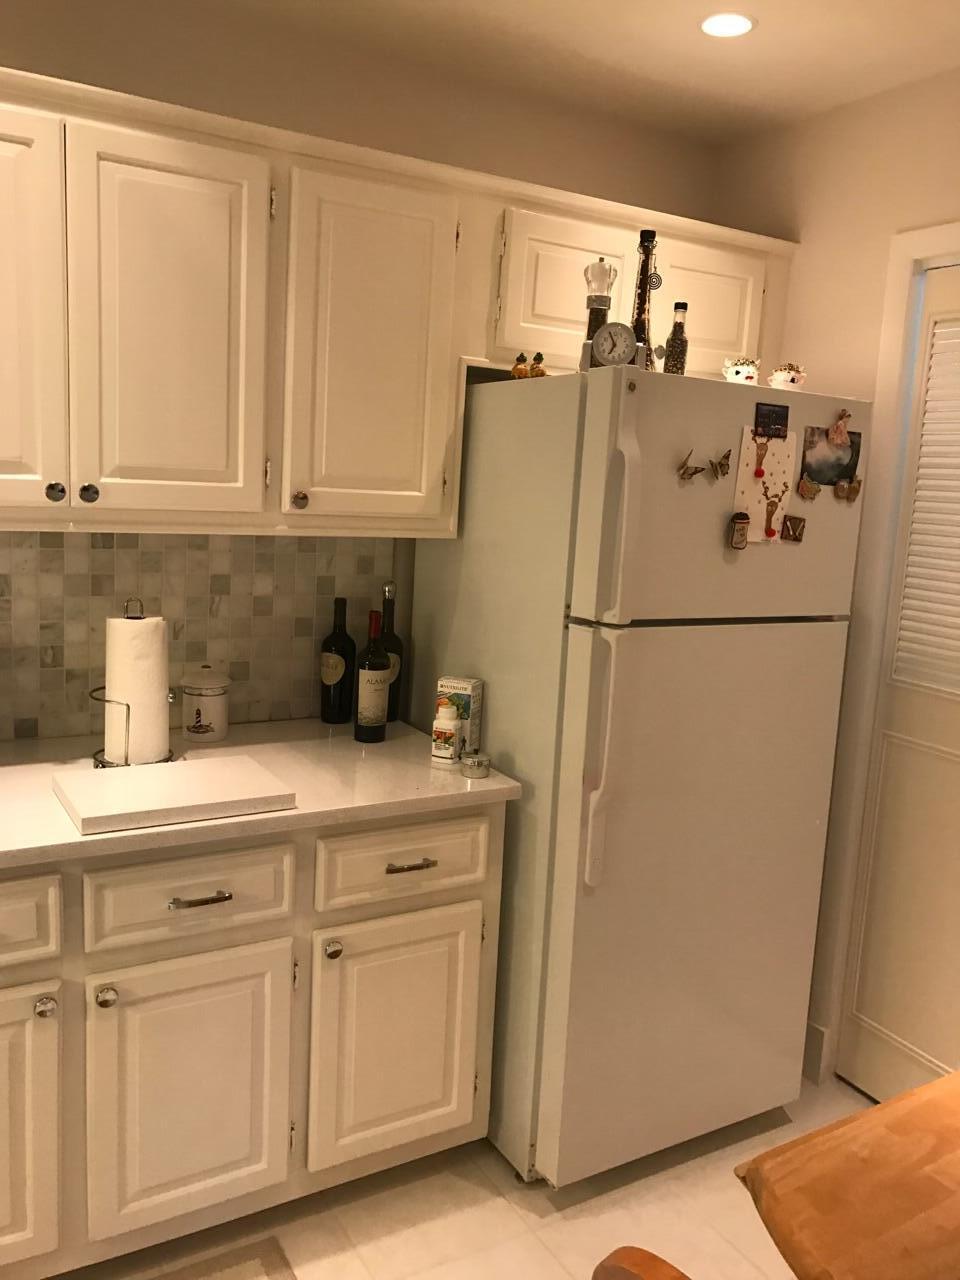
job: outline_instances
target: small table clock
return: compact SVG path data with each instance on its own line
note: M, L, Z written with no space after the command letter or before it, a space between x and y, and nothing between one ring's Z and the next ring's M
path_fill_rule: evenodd
M637 353L637 341L631 326L620 322L609 322L602 325L593 337L591 347L594 366L612 366L632 363Z

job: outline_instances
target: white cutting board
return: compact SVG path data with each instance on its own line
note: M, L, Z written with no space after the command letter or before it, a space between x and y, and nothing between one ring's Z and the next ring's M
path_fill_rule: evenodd
M249 756L231 755L214 759L186 760L127 767L62 771L53 775L54 791L82 835L87 835L295 808L297 795Z

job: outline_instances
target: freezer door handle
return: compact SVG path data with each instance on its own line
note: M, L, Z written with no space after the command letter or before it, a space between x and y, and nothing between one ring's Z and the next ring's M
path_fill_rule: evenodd
M584 872L584 880L588 887L597 888L601 882L604 868L604 854L608 800L607 790L616 688L617 665L619 645L623 638L623 633L618 631L599 631L599 636L609 645L610 655L607 706L599 780L597 788L588 795L587 810L586 854Z
M603 615L606 620L614 622L630 621L626 616L625 593L625 583L628 576L627 567L632 559L630 552L639 543L641 536L641 504L637 492L641 462L641 455L631 415L624 414L619 426L616 448L622 459L623 465L620 532L615 580L615 593L611 608Z

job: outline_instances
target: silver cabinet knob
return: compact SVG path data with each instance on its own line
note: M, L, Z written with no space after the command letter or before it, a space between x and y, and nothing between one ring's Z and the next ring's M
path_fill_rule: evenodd
M81 501L88 504L96 502L100 496L100 490L96 484L82 484L79 490L79 496Z
M304 490L298 490L293 493L291 497L291 505L298 510L303 510L309 505L309 496Z
M45 1019L52 1017L56 1014L58 1007L58 1003L56 999L50 996L42 996L36 1000L34 1007L34 1013L36 1017Z
M343 952L343 943L337 940L332 940L324 944L324 954L327 959L334 960L340 958Z
M66 497L67 491L65 485L59 482L51 482L46 485L44 490L45 496L50 502L57 503L62 502Z
M119 995L116 989L110 986L106 986L98 990L95 996L95 1001L98 1007L104 1009L114 1008L119 1003Z

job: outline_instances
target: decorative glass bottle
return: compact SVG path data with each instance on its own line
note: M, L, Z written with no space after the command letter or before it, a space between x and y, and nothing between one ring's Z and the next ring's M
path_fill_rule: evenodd
M675 302L673 327L665 345L664 365L663 369L664 373L683 375L685 371L688 348L688 339L686 335L685 328L688 306L687 302Z

